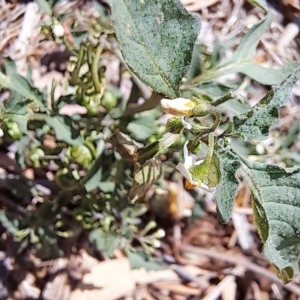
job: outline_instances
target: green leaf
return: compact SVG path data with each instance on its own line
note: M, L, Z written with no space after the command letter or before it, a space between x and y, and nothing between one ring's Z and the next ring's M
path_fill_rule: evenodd
M264 10L266 12L268 12L268 8L267 1L265 0L250 0L250 2Z
M7 212L1 211L0 212L0 222L4 228L6 228L8 232L12 233L14 235L18 232L18 228L14 225L12 221L7 218L6 213Z
M113 255L114 250L118 247L120 242L120 238L116 235L112 233L108 233L98 230L100 229L96 229L92 231L91 230L89 237L90 241L95 243L97 248L105 254L109 256L110 257L114 257L114 253Z
M190 86L193 84L205 83L210 81L223 75L237 72L242 73L262 84L268 85L279 84L289 76L296 65L300 65L295 63L286 63L280 70L268 69L260 66L254 63L253 60L254 55L261 36L269 28L273 18L273 14L269 13L265 18L250 28L242 38L236 50L231 58L208 70L186 83L186 86Z
M156 157L149 160L143 165L141 167L137 167L134 173L133 183L128 195L128 201L132 204L134 203L141 198L145 196L145 194L149 188L151 188L155 182L159 179L162 174L162 172L161 161Z
M297 142L297 138L300 132L300 119L298 119L292 122L290 129L289 127L288 133L284 138L281 143L281 147L282 149L286 148L289 149ZM300 160L300 157L299 158Z
M31 86L27 79L22 76L18 74L14 63L11 59L5 59L5 64L6 72L8 77L7 79L5 75L1 74L0 79L0 85L11 90L13 90L29 100L33 100L38 108L39 108L41 112L46 110L46 99L44 99L44 95L37 89Z
M207 95L212 100L216 100L224 96L232 90L233 88L220 83L216 81L212 81L204 83L203 83L196 86L192 88L192 89L195 94L195 96L200 95ZM238 86L237 84L236 89Z
M234 72L234 68L238 65L247 62L251 61L255 53L256 48L262 35L269 27L271 23L273 16L272 14L268 14L265 18L250 28L242 38L240 42L238 47L231 58L198 76L191 81L194 83L201 83L208 82L222 75Z
M127 223L127 220L130 218L137 218L145 214L147 211L148 210L145 204L135 204L137 205L127 207L121 211L121 217L123 221L123 223Z
M17 148L17 151L16 156L18 163L22 169L25 169L26 165L25 164L25 154L26 149L28 146L30 142L30 137L27 135L23 136L18 140Z
M157 127L158 123L157 119L161 116L161 109L157 107L153 109L144 111L138 114L136 118L130 122L127 126L127 130L131 133L131 135L135 140L140 141L144 141L148 139L151 135L155 135L157 132Z
M292 72L300 63L292 62L285 63L281 69L275 69L265 68L256 64L253 62L244 62L244 63L237 65L233 67L232 72L239 72L264 85L270 85L279 84L283 82Z
M142 80L149 85L156 91L161 93L170 98L175 98L180 96L179 85L185 73L187 73L192 57L193 48L201 26L198 17L187 12L179 0L163 0L159 1L153 0L112 0L112 16L114 21L115 29L120 48L126 61L133 72Z
M238 156L237 156L230 151L230 148L224 148L216 153L219 161L219 168L221 176L220 181L216 188L216 195L217 211L219 219L224 223L228 222L231 215L233 206L234 200L237 194L239 186L239 181L236 176L236 173L241 166L241 162Z
M298 270L298 259L300 252L300 204L299 200L300 192L300 166L285 169L278 166L259 163L254 163L244 160L246 166L241 169L241 173L248 184L251 190L253 198L253 205L255 221L259 234L264 244L263 253L277 269L279 278L285 283L290 281Z
M85 185L84 186L88 193L92 192L92 191L98 187L101 181L102 177L102 169L101 167L103 163L102 156L102 154L104 150L104 141L100 140L98 145L97 148L99 147L100 151L98 151L98 155L91 167L81 182Z
M116 186L115 182L99 182L98 186L101 191L105 193L112 193L114 191Z
M4 88L6 89L13 90L13 86L11 81L10 78L1 72L0 73L0 88Z
M149 159L159 155L165 151L170 147L177 141L179 140L181 135L179 134L174 133L166 132L160 139L144 147L140 147L136 152L138 156L137 156L139 164L143 164Z
M31 101L29 100L24 101L24 97L20 94L14 91L11 92L11 97L5 102L6 112L13 113L22 114L26 114L28 110L27 109L28 106L30 105Z
M220 105L218 105L218 110L223 113L225 114L234 115L238 115L247 112L251 107L251 105L246 101L243 103L236 99L232 99L225 102Z
M128 258L129 259L131 268L134 269L143 268L147 270L163 270L167 268L162 262L159 258L155 258L141 250L130 248L126 248L125 250Z
M242 62L244 61L248 61L253 58L258 44L262 35L270 26L273 18L273 14L269 13L266 17L256 24L251 27L242 38L236 50L230 60L221 65L223 66L233 64L237 64Z
M35 0L35 1L38 5L41 13L45 13L51 16L52 16L53 13L51 7L49 3L49 1L43 0Z
M72 120L67 116L62 116L56 115L58 116L47 116L45 119L46 123L54 129L56 136L57 140L64 141L71 145L81 145L83 142L78 130L75 129Z
M95 163L84 178L84 186L88 193L92 192L94 190L99 186L101 178L102 178L102 169L99 164L98 166L98 162L96 159ZM102 162L102 160L98 161L101 162Z
M268 137L270 125L271 126L279 123L279 116L278 109L286 103L294 85L297 81L299 77L299 72L300 68L299 66L281 86L274 86L260 102L247 112L239 116L233 117L233 123L235 129L233 133L241 135L245 140L254 139L259 140L263 140Z
M147 114L144 113L142 116L128 124L127 129L131 134L133 138L139 141L143 141L147 139L152 135L156 133L157 129L156 128L156 124L157 122L153 115Z

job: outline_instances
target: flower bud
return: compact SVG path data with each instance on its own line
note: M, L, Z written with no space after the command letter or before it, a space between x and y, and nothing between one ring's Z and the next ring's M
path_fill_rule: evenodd
M162 99L160 103L161 103L162 110L166 113L169 113L178 116L192 116L193 114L193 109L197 106L199 105L197 101L192 99L178 98L173 100L167 99Z
M158 229L157 232L154 233L153 236L158 239L161 238L165 237L165 230L161 229Z
M182 120L180 118L176 117L171 117L171 118L167 120L167 122L166 127L168 132L173 133L179 133L183 130L184 126L183 127Z
M93 156L90 150L87 146L83 145L77 146L78 145L73 145L75 146L70 147L68 151L69 156L76 162L86 167L88 167L91 162L93 158Z
M62 25L58 23L59 24L54 24L52 27L52 31L55 37L59 38L63 36L64 36L65 32L65 31Z

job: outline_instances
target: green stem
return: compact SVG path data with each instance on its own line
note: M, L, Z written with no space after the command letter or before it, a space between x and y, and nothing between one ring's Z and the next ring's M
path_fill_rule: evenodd
M230 92L226 94L222 97L218 99L211 103L212 106L217 106L229 100L234 98L234 93Z
M60 160L60 158L58 156L54 155L45 155L45 156L40 158L40 160Z
M218 127L220 123L222 118L222 114L215 108L212 106L210 110L210 114L215 117L215 121L212 127L211 126L211 131L215 131Z
M203 133L206 133L214 131L219 125L221 121L222 117L221 113L213 106L204 101L201 101L198 106L193 109L193 113L195 117L203 117L208 115L212 115L215 119L213 126L207 130L204 130Z
M74 70L71 75L70 81L70 85L75 86L77 85L78 81L79 74L80 68L81 68L85 53L84 45L82 44L81 43L78 55L78 59Z
M100 56L102 52L102 47L98 46L96 50L96 51L91 67L92 79L94 84L95 90L98 93L102 92L101 91L101 84L98 72L98 65L100 58Z
M52 81L50 95L51 104L51 108L50 108L52 112L55 110L55 96L54 96L56 85L57 87L57 82L53 80Z

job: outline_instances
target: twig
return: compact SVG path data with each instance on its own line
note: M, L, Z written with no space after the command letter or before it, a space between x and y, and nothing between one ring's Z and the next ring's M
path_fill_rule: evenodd
M235 276L231 275L227 275L210 293L202 299L205 300L214 300L218 299L224 289L229 282L235 279Z
M300 287L295 284L291 283L284 285L280 279L278 279L276 275L262 267L257 265L242 257L225 254L211 251L203 248L186 245L179 248L180 251L194 253L198 255L205 256L209 257L216 260L226 262L233 265L240 265L253 272L256 274L260 275L281 286L287 290L299 296L300 296ZM183 259L187 262L191 263L191 260Z

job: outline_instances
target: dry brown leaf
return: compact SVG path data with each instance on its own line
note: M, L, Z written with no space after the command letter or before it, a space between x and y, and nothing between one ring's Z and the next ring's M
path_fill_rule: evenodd
M222 296L222 300L235 300L236 298L236 293L237 285L233 276L231 276L227 283L225 288L222 292L221 294Z
M181 0L181 1L188 11L198 11L204 8L205 8L209 7L218 2L220 1L218 0Z
M135 282L132 275L129 262L125 257L121 259L114 259L99 263L91 269L90 273L84 275L82 281L77 285L75 290L71 294L70 300L96 300L100 299L107 300L114 300L129 294L133 292L135 288Z
M228 288L228 284L230 284L235 281L235 277L232 275L228 275L213 289L210 292L203 300L213 300L218 299L221 294L222 294L224 290Z
M161 289L170 291L170 292L179 294L184 295L199 295L201 292L202 291L198 288L194 288L181 284L172 283L162 282L155 282L157 283L153 283L153 286L158 289Z
M152 283L165 280L175 280L179 278L177 274L172 270L170 269L166 270L154 271L147 271L144 269L134 269L136 270L132 270L132 275L137 285L138 284L143 285ZM188 265L184 268L192 275L194 276L207 275L212 273L206 270L205 270L193 265Z

